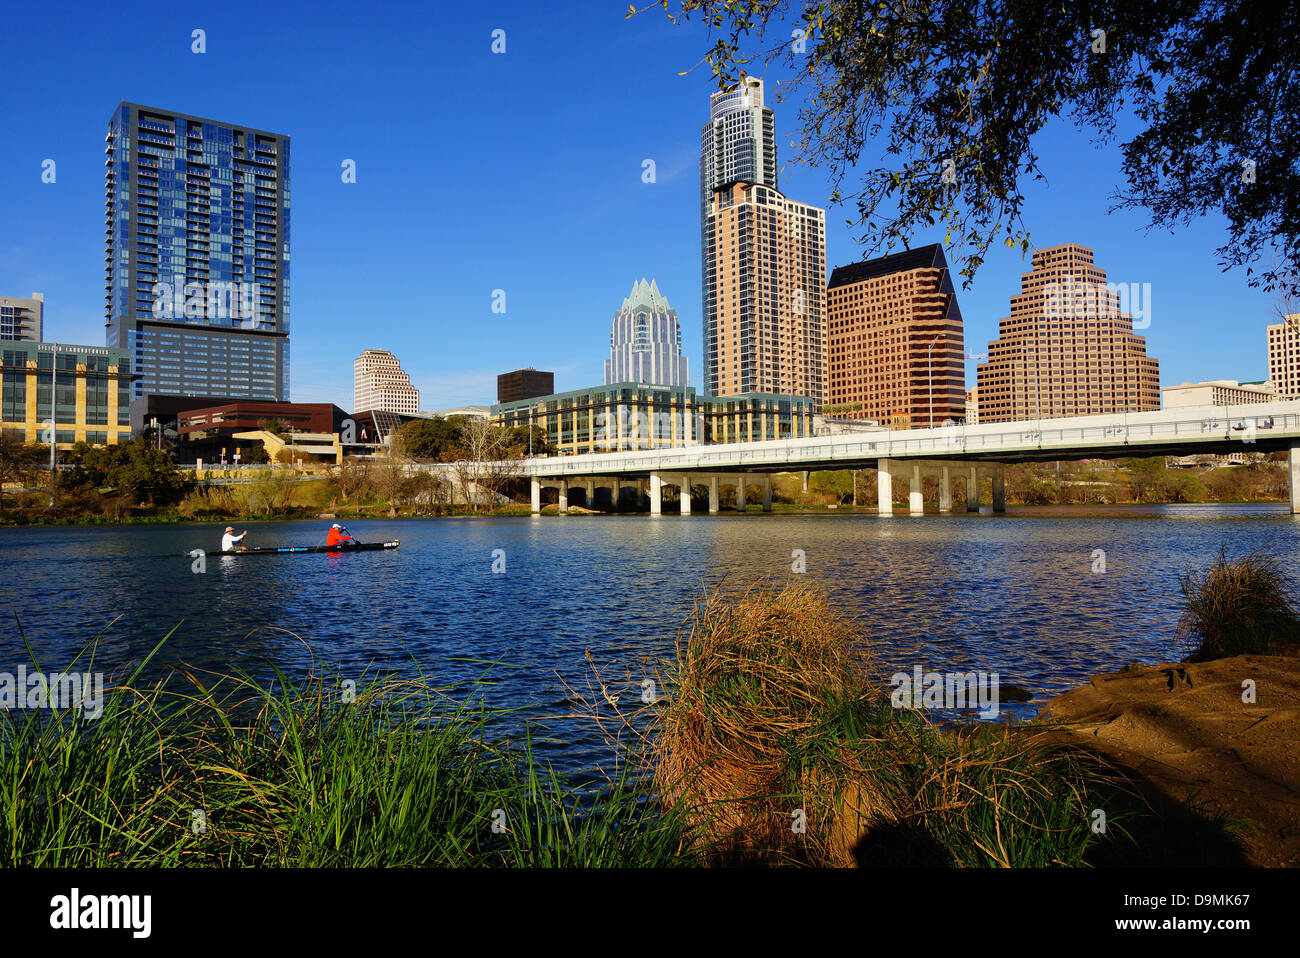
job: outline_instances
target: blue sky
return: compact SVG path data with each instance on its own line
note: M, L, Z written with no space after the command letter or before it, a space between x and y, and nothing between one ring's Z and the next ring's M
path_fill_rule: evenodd
M46 339L103 344L103 139L110 114L121 99L288 134L292 138L291 399L352 405L352 360L362 348L392 348L421 391L423 409L494 401L496 373L524 366L554 370L559 391L601 382L612 316L639 277L654 278L679 314L694 385L701 373L698 183L698 137L714 84L705 65L686 75L709 45L703 27L670 25L660 10L625 19L626 2L367 4L285 1L273 3L226 2L217 14L173 3L16 5L6 11L6 32L21 50L0 88L0 113L6 133L0 155L0 295L46 294ZM1061 121L1036 141L1049 182L1027 184L1027 219L1035 246L1079 242L1092 247L1111 281L1152 283L1148 352L1160 360L1162 385L1209 378L1262 379L1267 375L1265 325L1273 319L1271 297L1247 286L1243 270L1221 273L1214 251L1225 239L1221 220L1206 217L1175 233L1146 232L1143 213L1107 214L1107 198L1118 181L1119 151L1094 149L1087 133ZM969 352L985 352L1028 264L1017 251L996 247L969 289L958 289ZM785 165L780 184L790 197L825 207L831 188L823 171ZM844 207L827 212L828 266L863 258ZM776 103L777 141L785 148L796 128L796 103ZM206 30L207 53L191 53L191 30ZM42 161L57 161L56 183L41 183ZM491 312L494 289L506 290L506 315ZM341 182L343 160L356 160L357 183ZM506 54L491 53L494 29L505 30ZM642 183L643 160L655 160L657 182ZM938 234L913 237L913 245L943 240Z

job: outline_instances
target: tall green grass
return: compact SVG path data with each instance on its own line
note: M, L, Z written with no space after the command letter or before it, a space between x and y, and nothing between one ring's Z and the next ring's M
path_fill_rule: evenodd
M424 682L361 678L348 702L338 677L318 675L296 682L278 672L273 680L183 671L149 685L139 683L152 655L106 692L102 716L94 720L77 711L11 712L0 718L0 866L73 867L660 866L691 862L680 816L649 801L646 787L625 771L594 794L535 764L530 741L517 749L492 742L503 715Z

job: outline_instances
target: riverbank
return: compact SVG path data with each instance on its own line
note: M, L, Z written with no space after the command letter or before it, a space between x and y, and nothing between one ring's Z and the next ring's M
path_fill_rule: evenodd
M1208 822L1220 822L1240 844L1248 864L1272 867L1300 866L1300 658L1245 654L1208 662L1137 666L1091 678L1089 684L1048 701L1039 716L1042 729L1033 731L1043 742L1087 749L1123 771L1152 803L1194 813Z

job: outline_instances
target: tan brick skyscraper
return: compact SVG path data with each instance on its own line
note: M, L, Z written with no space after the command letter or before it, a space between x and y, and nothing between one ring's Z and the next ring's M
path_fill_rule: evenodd
M1149 287L1132 284L1107 285L1105 272L1095 267L1092 250L1074 243L1040 250L1033 255L1033 270L1022 275L1022 293L1011 298L1011 316L1000 321L999 339L989 343L989 360L978 367L978 414L980 423L1160 409L1158 360L1147 356L1145 338L1134 333L1133 316L1121 311L1121 299L1127 299L1133 312L1150 309Z
M825 401L825 213L821 209L789 199L772 187L740 182L716 190L703 228L705 395L722 396L752 392L785 394L812 398L818 409Z
M1277 388L1280 398L1287 399L1300 398L1300 314L1288 314L1283 323L1268 325L1267 330L1269 378Z
M828 403L823 413L834 418L872 419L900 428L923 427L966 416L963 322L941 245L930 245L834 269L827 291L827 333Z

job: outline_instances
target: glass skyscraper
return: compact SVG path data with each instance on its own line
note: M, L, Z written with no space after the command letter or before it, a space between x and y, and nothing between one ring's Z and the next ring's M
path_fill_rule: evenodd
M623 302L612 323L610 359L605 361L605 385L632 382L663 386L685 386L689 384L688 361L681 353L681 334L676 311L662 295L653 281L649 283L642 279Z
M123 101L111 117L106 138L106 345L127 350L139 378L133 384L133 397L153 393L276 400L289 400L289 137Z

